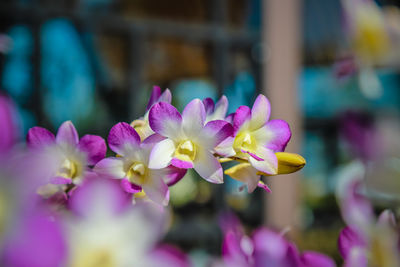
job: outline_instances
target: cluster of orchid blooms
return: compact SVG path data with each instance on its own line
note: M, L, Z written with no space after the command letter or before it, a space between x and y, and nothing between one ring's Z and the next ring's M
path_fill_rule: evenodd
M108 146L115 153L115 157L106 157L107 147L105 140L97 135L86 135L80 138L73 124L68 121L60 126L56 135L41 127L31 128L27 135L27 147L16 143L17 130L13 120L15 115L11 101L0 95L0 265L21 267L72 266L90 267L95 266L192 266L190 258L175 247L158 243L168 229L169 211L165 207L169 200L169 187L184 179L187 170L192 168L204 179L212 183L223 183L223 173L244 183L250 193L259 187L270 193L269 187L261 181L260 177L294 172L304 167L305 161L300 155L283 152L291 136L288 124L282 120L269 120L270 104L265 96L259 95L251 109L246 106L240 106L234 114L226 115L229 101L223 96L216 104L210 99L196 99L188 103L181 114L171 103L171 94L168 89L161 93L160 87L154 87L145 115L129 124L122 122L112 127L107 140ZM356 192L354 183L347 183L339 197L344 218L348 226L340 235L339 248L347 266L369 266L367 262L379 263L372 266L397 266L380 264L398 263L398 236L393 215L385 211L375 225L371 207L367 200ZM335 266L334 261L326 255L310 251L300 253L293 243L284 238L284 234L262 228L247 236L236 220L227 215L221 224L224 235L221 259L210 260L210 266L296 266L300 267ZM223 171L221 162L237 162L234 166ZM385 237L375 233L377 228L384 229Z
M306 162L300 155L283 152L291 136L289 125L283 120L269 120L270 112L270 104L265 96L259 94L252 108L242 106L234 113L227 116L228 100L224 96L215 104L213 100L208 98L204 100L195 99L188 103L181 114L171 103L171 94L168 89L161 93L161 89L156 86L153 91L144 116L130 124L123 122L117 124L111 128L107 139L109 148L115 153L115 157L105 158L107 147L103 138L95 135L85 135L80 139L72 122L68 121L60 126L56 136L43 127L32 127L27 134L27 144L31 150L41 153L51 154L56 162L57 169L45 184L38 189L38 193L47 198L62 193L67 198L88 177L97 175L121 180L121 186L128 193L132 194L134 203L145 198L165 207L169 201L169 186L174 185L183 177L188 169L194 169L203 179L216 184L223 183L224 173L220 162L235 161L239 164L225 170L225 174L246 184L250 193L259 186L269 192L269 187L260 180L260 175L274 175L293 172L302 168Z

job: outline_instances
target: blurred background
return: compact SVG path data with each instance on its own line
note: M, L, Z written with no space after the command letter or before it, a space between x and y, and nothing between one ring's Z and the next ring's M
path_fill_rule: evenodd
M238 191L239 184L228 177L224 185L211 185L192 173L171 189L171 198L174 215L172 227L166 239L192 254L200 262L205 254L219 254L222 236L217 220L223 212L234 211L249 230L264 224L280 229L290 228L289 234L301 248L317 250L338 258L336 247L338 233L343 225L334 195L338 170L345 164L354 160L373 162L368 180L370 188L378 203L393 200L400 187L396 179L399 169L399 159L400 63L400 2L385 0L302 0L190 0L149 1L141 0L2 0L0 6L0 92L11 96L18 106L22 141L29 128L38 125L54 130L65 120L72 120L81 135L91 133L106 137L110 128L119 121L129 122L143 115L153 84L172 90L174 104L180 109L193 98L212 97L215 101L224 93L229 99L229 114L241 105L251 105L259 92L268 96L272 104L272 117L288 120L294 134L287 151L301 154L307 159L307 165L300 173L264 179L274 192L268 196L259 188L252 195ZM384 174L387 178L385 182L375 180Z

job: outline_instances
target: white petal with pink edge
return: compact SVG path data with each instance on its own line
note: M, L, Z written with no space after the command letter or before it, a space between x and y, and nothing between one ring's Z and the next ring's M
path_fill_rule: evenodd
M251 112L251 116L250 129L252 130L257 129L261 127L266 124L266 123L269 119L271 110L269 101L268 100L265 96L260 94L255 101L252 108Z

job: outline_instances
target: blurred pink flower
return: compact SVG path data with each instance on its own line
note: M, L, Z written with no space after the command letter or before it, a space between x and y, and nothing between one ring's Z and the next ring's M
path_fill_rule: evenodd
M378 219L375 217L372 204L365 195L363 180L365 172L364 167L361 163L353 163L344 169L341 175L337 190L337 197L340 207L343 219L347 225L341 232L338 241L338 247L344 261L346 267L383 266L381 267L400 266L400 251L398 245L400 241L400 237L393 213L388 210L383 211Z
M81 187L76 189L70 200L71 208L77 216L65 218L69 250L69 266L98 266L102 264L108 264L112 266L187 266L186 257L172 249L155 246L166 230L166 218L168 214L158 206L147 204L131 206L126 194L117 183L109 179L95 178L87 180Z
M235 217L230 216L222 225L224 232L224 239L222 247L222 262L216 264L216 266L248 267L252 266L257 267L317 267L322 266L327 267L336 266L333 260L324 254L312 251L299 252L294 243L290 242L283 237L283 234L275 232L267 228L261 228L255 231L251 237L245 235L238 221Z
M30 129L27 135L27 143L32 152L36 152L39 154L50 154L54 157L56 166L49 165L48 168L54 168L56 169L49 181L50 185L46 185L39 189L39 193L45 196L51 196L66 184L80 184L86 176L93 175L88 167L94 165L100 160L104 158L106 153L107 148L104 139L99 136L93 135L85 135L80 140L77 132L71 121L66 121L59 128L56 136L45 128L39 127L34 127Z

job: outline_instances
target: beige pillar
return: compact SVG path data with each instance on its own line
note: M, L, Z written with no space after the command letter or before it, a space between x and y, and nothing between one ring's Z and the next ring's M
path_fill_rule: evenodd
M300 68L301 52L301 0L263 0L263 28L262 32L264 45L263 88L263 92L267 95L271 102L273 119L283 119L287 121L291 127L292 133L292 137L286 151L300 153L300 144L302 136L302 115L299 108L299 102L297 84L298 86L298 76ZM299 173L284 175L268 178L266 179L272 190L272 193L266 195L266 203L265 220L266 224L281 229L288 226L296 228L298 217L298 209L300 201Z

